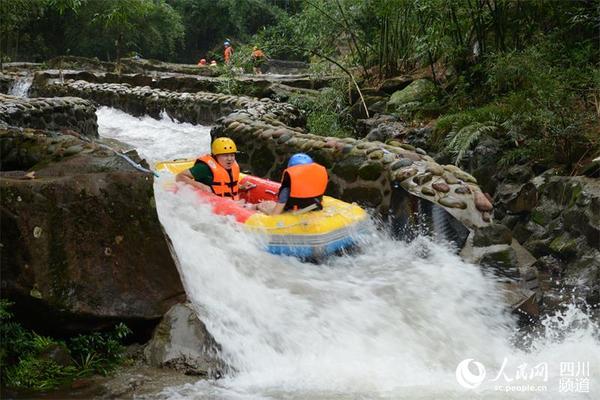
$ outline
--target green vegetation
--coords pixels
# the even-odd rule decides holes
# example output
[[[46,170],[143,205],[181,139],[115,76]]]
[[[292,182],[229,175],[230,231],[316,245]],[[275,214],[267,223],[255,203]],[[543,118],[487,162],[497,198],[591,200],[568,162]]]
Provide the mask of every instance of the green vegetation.
[[[348,85],[347,81],[341,79],[333,83],[330,87],[322,89],[318,95],[314,96],[309,96],[297,94],[292,94],[288,100],[288,102],[296,106],[305,113],[307,121],[307,128],[308,132],[324,136],[345,137],[353,136],[353,121],[347,109],[349,105],[347,91]]]
[[[404,75],[428,79],[435,88],[420,100],[387,108],[407,122],[427,123],[437,119],[430,149],[449,152],[457,163],[484,137],[492,136],[505,143],[503,165],[529,160],[560,167],[566,172],[575,172],[582,161],[598,155],[600,144],[600,51],[597,40],[600,35],[597,0],[467,0],[463,1],[441,0],[9,0],[0,2],[3,23],[0,27],[0,59],[42,61],[57,55],[70,54],[113,60],[135,51],[144,57],[180,62],[196,63],[200,57],[222,61],[223,39],[231,39],[235,51],[232,65],[249,72],[251,45],[259,45],[269,57],[308,61],[328,72],[361,82],[362,87],[375,87],[387,78]],[[310,131],[324,135],[341,136],[352,133],[347,99],[350,86],[325,90],[317,99],[291,98],[293,102],[305,110]],[[234,70],[226,69],[222,93],[243,94],[247,87],[236,84]]]
[[[248,41],[252,35],[267,25],[273,24],[288,10],[292,10],[286,1],[240,0],[5,0],[0,3],[2,19],[0,26],[0,61],[33,61],[42,62],[59,55],[73,55],[97,58],[108,61],[118,60],[120,56],[134,52],[141,54],[145,58],[152,58],[178,62],[195,63],[201,58],[217,59],[222,60],[222,45],[225,38],[234,39],[234,45]]]
[[[75,379],[97,374],[107,375],[124,361],[122,341],[131,331],[123,324],[118,324],[111,333],[94,333],[86,335],[79,335],[66,341],[40,335],[23,327],[17,322],[13,320],[13,316],[8,308],[13,304],[1,298],[0,303],[0,374],[3,384],[9,387],[39,390],[53,389],[70,383]]]
[[[502,141],[507,150],[501,162],[506,165],[527,160],[563,168],[566,173],[576,171],[581,161],[598,155],[600,150],[600,50],[597,44],[599,33],[597,1],[583,0],[560,2],[549,0],[473,0],[460,2],[443,0],[305,0],[298,11],[257,35],[257,39],[270,54],[295,55],[316,59],[332,58],[362,78],[365,85],[375,86],[385,78],[405,74],[431,79],[438,89],[437,94],[417,104],[410,103],[393,111],[406,120],[420,122],[437,119],[431,147],[451,153],[457,163],[483,136],[492,136]]]

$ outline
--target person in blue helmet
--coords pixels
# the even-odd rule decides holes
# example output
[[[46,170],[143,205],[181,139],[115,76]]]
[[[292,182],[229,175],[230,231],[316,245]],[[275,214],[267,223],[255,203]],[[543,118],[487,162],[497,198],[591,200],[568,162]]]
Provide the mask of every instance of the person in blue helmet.
[[[226,40],[224,43],[224,60],[225,64],[229,64],[231,63],[231,59],[233,55],[233,48],[229,40]]]
[[[278,195],[278,199],[275,205],[259,205],[259,210],[270,215],[276,215],[286,211],[295,211],[303,209],[316,210],[322,210],[322,197],[325,193],[328,181],[327,171],[325,167],[313,161],[311,157],[304,153],[298,153],[289,158],[287,168],[283,171],[281,185]]]

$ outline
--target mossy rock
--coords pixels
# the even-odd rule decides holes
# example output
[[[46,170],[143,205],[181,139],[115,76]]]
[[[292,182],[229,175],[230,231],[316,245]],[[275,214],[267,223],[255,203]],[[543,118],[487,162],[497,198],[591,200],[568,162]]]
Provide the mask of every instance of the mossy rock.
[[[436,94],[437,89],[434,83],[428,79],[420,79],[413,82],[403,89],[393,93],[387,103],[387,107],[388,111],[397,112],[405,112],[413,109],[419,106],[422,102]]]
[[[504,276],[513,279],[519,278],[518,261],[515,250],[511,247],[505,244],[502,248],[488,252],[480,259],[480,264],[486,267],[494,269],[498,275]]]
[[[549,246],[550,250],[556,254],[563,259],[569,258],[577,254],[577,243],[576,239],[571,238],[568,233],[564,233],[559,236],[555,238],[550,242]]]
[[[364,180],[371,181],[377,180],[381,175],[383,171],[382,165],[378,162],[374,162],[370,161],[365,163],[359,168],[358,173],[359,177]]]
[[[341,160],[334,165],[332,172],[339,177],[347,182],[353,182],[357,179],[358,170],[363,162],[365,157],[357,156],[350,156]]]

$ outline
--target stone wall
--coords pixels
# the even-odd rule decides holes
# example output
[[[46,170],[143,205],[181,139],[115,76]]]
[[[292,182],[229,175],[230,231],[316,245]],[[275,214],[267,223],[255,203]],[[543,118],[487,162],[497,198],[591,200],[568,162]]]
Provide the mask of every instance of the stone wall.
[[[222,120],[212,134],[232,137],[247,154],[247,158],[242,160],[242,165],[252,169],[254,174],[279,179],[290,155],[299,152],[308,152],[316,161],[328,167],[330,180],[328,191],[331,195],[378,209],[384,215],[391,207],[392,190],[394,186],[400,186],[413,195],[441,206],[468,227],[473,228],[487,225],[491,219],[492,205],[478,187],[475,178],[451,165],[441,166],[427,155],[416,152],[410,146],[399,143],[386,144],[379,142],[369,142],[348,138],[324,137],[306,133],[300,128],[291,128],[280,124],[275,125],[263,120],[258,120],[244,111],[233,113]]]
[[[276,103],[268,99],[259,99],[243,96],[234,96],[202,92],[194,93],[181,93],[150,88],[146,86],[139,87],[126,84],[101,84],[69,80],[62,84],[58,82],[43,82],[35,79],[32,89],[33,95],[54,96],[75,96],[87,99],[91,99],[100,104],[120,109],[133,115],[149,115],[158,119],[164,110],[169,116],[183,122],[187,122],[195,124],[213,124],[220,118],[238,110],[251,110],[252,115],[271,121],[279,121],[292,126],[300,124],[302,120],[299,111],[287,104]]]
[[[23,98],[6,95],[0,95],[0,122],[9,125],[49,130],[71,129],[89,137],[98,137],[97,117],[95,113],[96,109],[92,102],[78,98],[71,97],[51,98]]]
[[[71,69],[64,69],[60,70],[48,70],[40,71],[35,74],[38,85],[42,85],[51,80],[82,80],[92,83],[125,83],[134,86],[147,86],[151,88],[182,92],[197,92],[201,91],[214,93],[226,91],[231,86],[230,90],[247,95],[261,98],[266,97],[274,99],[280,92],[279,86],[308,90],[320,89],[330,84],[337,77],[327,77],[317,78],[305,76],[238,75],[234,78],[201,76],[191,74],[173,73],[119,73]]]

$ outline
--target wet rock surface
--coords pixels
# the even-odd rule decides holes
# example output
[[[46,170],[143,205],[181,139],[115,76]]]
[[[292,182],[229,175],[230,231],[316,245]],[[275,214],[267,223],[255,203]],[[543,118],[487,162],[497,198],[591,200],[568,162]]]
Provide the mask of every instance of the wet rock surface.
[[[125,321],[135,329],[157,320],[176,302],[184,296],[184,291],[160,225],[154,205],[152,175],[138,171],[120,157],[96,143],[81,139],[74,134],[68,135],[29,129],[0,127],[0,140],[3,161],[0,182],[2,232],[1,275],[3,296],[16,300],[25,315],[31,316],[30,325],[53,333],[72,333],[111,326],[118,321]]]
[[[218,355],[220,347],[208,331],[196,312],[190,304],[176,304],[164,316],[161,322],[155,330],[152,338],[143,351],[147,362],[150,366],[171,368],[186,374],[211,378],[220,378],[228,368]]]
[[[538,196],[537,202],[532,206],[530,212],[521,216],[514,226],[513,231],[523,242],[524,246],[540,259],[537,265],[540,272],[550,274],[567,286],[574,289],[591,304],[600,304],[600,182],[596,179],[584,177],[571,177],[544,175],[534,179]],[[504,218],[510,220],[510,215]]]

